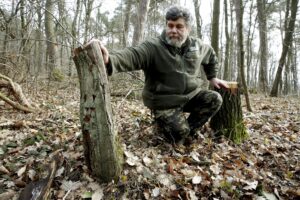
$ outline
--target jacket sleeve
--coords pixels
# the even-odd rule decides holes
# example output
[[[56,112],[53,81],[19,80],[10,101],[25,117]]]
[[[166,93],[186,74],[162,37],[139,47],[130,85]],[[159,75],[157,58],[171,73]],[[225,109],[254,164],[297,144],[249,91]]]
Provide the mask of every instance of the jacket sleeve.
[[[147,41],[135,47],[128,47],[122,50],[112,51],[109,56],[109,62],[107,65],[107,69],[108,75],[119,72],[133,71],[136,70],[144,69],[150,66],[151,59],[153,55],[152,54],[151,48],[152,46],[151,42]]]
[[[209,80],[216,77],[218,72],[218,60],[214,51],[212,47],[210,46],[208,46],[208,51],[206,53],[202,62],[207,79]]]

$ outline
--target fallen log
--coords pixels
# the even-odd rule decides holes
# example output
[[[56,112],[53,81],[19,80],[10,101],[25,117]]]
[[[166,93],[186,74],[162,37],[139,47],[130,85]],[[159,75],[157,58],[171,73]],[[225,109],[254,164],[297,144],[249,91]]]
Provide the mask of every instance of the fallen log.
[[[5,102],[10,105],[14,108],[28,113],[33,112],[34,112],[37,110],[33,107],[32,107],[28,100],[26,98],[24,94],[20,85],[14,82],[9,78],[2,74],[0,74],[0,83],[0,88],[6,88],[11,91],[12,95],[15,97],[16,101],[16,102],[12,100],[0,91],[0,99],[1,99]]]
[[[56,172],[58,168],[62,162],[62,157],[60,153],[60,150],[57,150],[57,151],[53,153],[53,158],[51,163],[49,167],[49,173],[47,177],[47,178],[40,180],[36,182],[32,182],[25,187],[21,193],[19,197],[19,200],[46,200],[50,199],[51,186],[55,177]]]

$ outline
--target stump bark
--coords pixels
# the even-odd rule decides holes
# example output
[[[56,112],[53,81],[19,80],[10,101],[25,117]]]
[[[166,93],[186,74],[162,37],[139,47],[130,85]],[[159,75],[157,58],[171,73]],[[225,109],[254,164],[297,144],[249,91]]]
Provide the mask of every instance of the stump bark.
[[[84,154],[87,166],[96,179],[101,182],[108,182],[112,180],[117,180],[118,176],[120,175],[122,163],[122,153],[121,148],[116,139],[116,133],[114,125],[111,104],[108,81],[105,64],[104,63],[99,43],[95,42],[91,42],[86,46],[75,49],[73,59],[75,63],[80,83],[80,116],[82,132],[83,136]]]
[[[211,118],[210,124],[211,128],[219,135],[223,135],[231,140],[236,143],[240,143],[244,140],[248,138],[248,133],[243,121],[242,109],[241,104],[240,91],[236,82],[228,82],[229,89],[216,89],[216,91],[220,93],[223,99],[223,103],[220,109],[212,119]]]

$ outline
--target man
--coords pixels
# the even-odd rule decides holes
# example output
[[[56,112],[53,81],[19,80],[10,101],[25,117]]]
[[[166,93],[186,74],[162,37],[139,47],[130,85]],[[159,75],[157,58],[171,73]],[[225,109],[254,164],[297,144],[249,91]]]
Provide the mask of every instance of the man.
[[[166,26],[160,37],[148,40],[135,47],[130,47],[123,50],[113,52],[109,54],[106,48],[101,43],[100,45],[102,52],[105,65],[106,64],[109,75],[116,72],[120,72],[138,70],[143,70],[145,75],[145,84],[143,92],[143,100],[145,105],[152,110],[157,126],[170,142],[179,143],[183,143],[189,135],[193,136],[198,128],[205,124],[219,109],[222,103],[222,98],[216,91],[200,90],[200,83],[199,74],[201,65],[203,65],[206,76],[213,87],[220,88],[228,88],[226,82],[216,78],[217,70],[217,59],[211,46],[204,43],[199,39],[188,36],[191,30],[191,16],[188,10],[175,6],[168,9],[166,16]],[[190,114],[186,119],[185,112]]]

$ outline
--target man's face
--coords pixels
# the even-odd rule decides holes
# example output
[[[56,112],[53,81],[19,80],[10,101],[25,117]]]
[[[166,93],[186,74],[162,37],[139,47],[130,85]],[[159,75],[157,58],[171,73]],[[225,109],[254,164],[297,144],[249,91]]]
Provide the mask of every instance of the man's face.
[[[186,25],[185,21],[182,17],[174,21],[172,20],[168,20],[166,24],[166,39],[168,43],[169,44],[176,47],[181,47],[182,45],[186,40],[190,32],[190,28]]]

